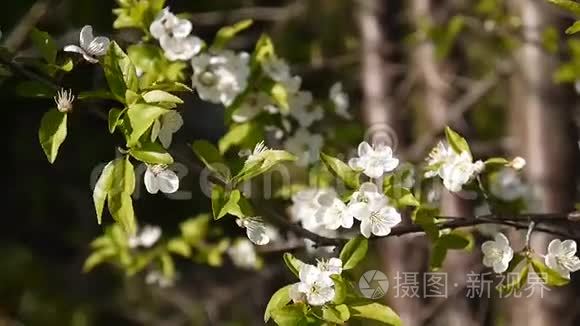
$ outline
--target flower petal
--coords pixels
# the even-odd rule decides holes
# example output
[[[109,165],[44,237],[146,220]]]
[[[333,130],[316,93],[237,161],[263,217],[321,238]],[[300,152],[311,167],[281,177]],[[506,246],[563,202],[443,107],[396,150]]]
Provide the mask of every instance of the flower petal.
[[[68,45],[63,48],[63,51],[67,52],[71,52],[76,53],[83,54],[83,55],[87,53],[80,47],[76,45]]]
[[[562,249],[562,254],[568,256],[572,256],[576,254],[577,249],[577,245],[575,241],[573,240],[566,240],[561,243]]]
[[[153,172],[148,168],[146,169],[144,176],[144,180],[145,186],[148,192],[152,194],[156,194],[159,190],[159,186],[158,183],[157,178]]]
[[[192,22],[186,19],[179,19],[178,23],[173,27],[172,32],[174,37],[179,38],[184,38],[188,36],[191,33],[192,29]]]
[[[550,254],[559,255],[562,251],[562,244],[560,240],[558,239],[554,239],[549,243],[548,248],[548,253]]]
[[[509,265],[509,263],[504,262],[506,261],[498,260],[500,261],[496,261],[493,265],[493,269],[495,273],[502,273],[506,271]]]
[[[177,191],[179,187],[179,179],[174,171],[170,170],[171,169],[166,169],[158,174],[157,178],[159,187],[160,190],[165,193],[173,193]]]
[[[80,45],[83,49],[87,49],[91,43],[94,39],[92,26],[88,25],[86,25],[81,29],[80,36]]]
[[[358,147],[358,156],[361,157],[366,156],[374,151],[370,145],[365,141],[364,141],[360,143]]]

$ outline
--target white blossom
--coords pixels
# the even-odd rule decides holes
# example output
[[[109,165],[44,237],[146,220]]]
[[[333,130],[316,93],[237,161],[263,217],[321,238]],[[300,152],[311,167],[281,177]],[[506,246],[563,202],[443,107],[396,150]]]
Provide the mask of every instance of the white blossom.
[[[299,166],[305,166],[318,160],[320,151],[324,141],[321,135],[310,133],[306,128],[299,128],[294,135],[287,139],[284,144],[285,149],[298,157],[296,164]]]
[[[311,106],[313,97],[311,93],[307,91],[300,91],[288,97],[288,104],[290,111],[290,115],[295,118],[300,126],[306,128],[311,126],[314,122],[322,119],[324,115],[323,109],[319,106]]]
[[[397,212],[395,208],[388,205],[388,200],[385,195],[369,201],[368,205],[362,207],[358,210],[353,212],[355,218],[361,221],[360,230],[362,235],[368,238],[373,234],[377,236],[385,236],[390,234],[392,228],[401,222],[401,215]]]
[[[255,146],[252,152],[250,153],[245,162],[245,165],[256,164],[254,163],[260,162],[264,160],[265,156],[270,150],[266,145],[265,147],[264,141],[259,141]]]
[[[75,96],[73,95],[72,90],[68,90],[62,89],[57,92],[57,94],[54,98],[54,100],[57,106],[58,111],[65,113],[71,112],[73,108],[73,101],[75,100]]]
[[[573,240],[568,240],[562,241],[558,239],[554,239],[549,243],[548,252],[545,257],[545,262],[548,267],[556,271],[564,278],[570,279],[570,273],[580,270],[580,259],[575,255],[577,250],[577,243]]]
[[[236,222],[240,227],[245,228],[248,239],[252,242],[257,245],[264,245],[269,243],[270,239],[267,228],[261,217],[247,217],[242,219],[237,219]]]
[[[249,269],[253,269],[257,267],[258,261],[258,257],[256,253],[254,245],[248,240],[244,239],[240,239],[235,242],[227,251],[228,254],[235,266],[242,268]]]
[[[318,201],[321,207],[316,213],[316,217],[321,220],[325,227],[332,230],[336,230],[340,227],[347,228],[352,228],[354,221],[353,215],[345,203],[334,193],[326,193],[318,197]]]
[[[360,157],[350,159],[348,163],[351,168],[361,171],[370,178],[378,178],[382,177],[384,173],[392,171],[398,166],[399,160],[393,157],[392,149],[388,146],[383,145],[379,145],[374,148],[365,141],[364,141],[358,145],[358,156]]]
[[[526,193],[526,188],[520,177],[517,172],[512,169],[503,168],[505,169],[500,170],[493,181],[490,186],[490,192],[495,196],[503,200],[508,201],[512,201],[523,197]]]
[[[521,157],[517,156],[519,157],[516,157],[511,161],[508,163],[508,166],[513,168],[516,170],[520,170],[524,168],[527,163],[525,159]]]
[[[450,192],[457,192],[462,190],[463,186],[484,169],[483,162],[479,161],[473,163],[471,155],[467,152],[463,152],[459,155],[456,155],[444,164],[440,173],[444,185]]]
[[[236,55],[233,51],[227,50],[214,54],[210,54],[204,53],[193,58],[191,62],[194,72],[192,79],[193,86],[198,92],[201,99],[216,103],[220,103],[229,106],[233,101],[247,86],[247,80],[250,74],[249,61],[249,55],[243,52]]]
[[[174,171],[170,170],[164,165],[148,165],[144,175],[144,181],[147,191],[152,194],[156,194],[160,190],[164,193],[173,193],[177,191],[179,187],[179,179]]]
[[[506,236],[502,233],[497,233],[494,239],[487,241],[482,244],[481,249],[484,255],[483,260],[483,264],[488,267],[492,267],[495,273],[501,273],[505,272],[509,268],[509,264],[513,257],[513,250],[510,246],[509,241]]]
[[[431,177],[438,176],[442,178],[444,185],[449,191],[456,192],[461,191],[464,185],[470,181],[478,174],[482,172],[485,167],[484,163],[480,161],[473,162],[473,158],[469,152],[465,151],[458,154],[450,146],[446,146],[443,142],[439,142],[435,148],[431,152],[427,160],[428,166],[424,177]]]
[[[339,275],[342,273],[342,269],[343,263],[339,258],[332,258],[328,259],[323,259],[319,260],[317,264],[317,268],[322,272],[327,274],[328,276],[333,275]]]
[[[345,119],[350,120],[352,119],[352,115],[348,112],[349,104],[349,98],[348,94],[343,91],[342,83],[338,82],[330,87],[329,96],[330,99],[334,105],[335,109],[335,113]]]
[[[204,43],[200,38],[193,36],[183,37],[185,38],[167,37],[162,37],[160,40],[160,44],[164,52],[165,57],[171,61],[186,61],[192,59],[195,55],[199,53],[203,47]]]
[[[173,280],[164,276],[160,271],[156,270],[151,270],[146,276],[145,280],[146,284],[152,285],[156,285],[162,288],[166,288],[171,286],[175,283],[174,282]]]
[[[142,247],[149,248],[155,244],[161,236],[162,232],[161,228],[157,226],[146,225],[135,235],[130,236],[128,240],[129,247],[132,248]]]
[[[249,94],[239,108],[235,110],[232,114],[232,119],[234,122],[241,123],[251,120],[259,114],[264,111],[271,113],[275,113],[279,111],[279,110],[275,105],[270,97],[266,93],[262,92],[255,93]]]
[[[278,82],[285,87],[287,92],[291,94],[296,93],[300,89],[301,83],[301,78],[298,76],[292,76],[290,70],[288,63],[284,59],[276,57],[270,57],[262,62],[262,68],[266,75],[274,81]]]
[[[300,282],[295,285],[293,290],[291,290],[291,299],[298,301],[302,298],[305,298],[307,303],[314,306],[320,306],[334,299],[335,293],[333,281],[326,272],[323,272],[315,266],[307,264],[303,264],[300,269],[299,274]]]
[[[171,146],[173,135],[176,132],[183,126],[184,122],[182,116],[176,110],[171,110],[166,113],[162,115],[160,119],[155,121],[152,128],[151,135],[151,140],[152,142],[158,139],[165,148],[169,148]]]
[[[301,223],[303,228],[320,235],[332,235],[331,231],[325,227],[323,222],[320,218],[318,211],[323,207],[318,203],[318,198],[323,195],[331,193],[335,194],[334,189],[326,189],[308,188],[295,193],[292,197],[292,201],[293,203],[289,210],[292,221]]]
[[[100,36],[95,38],[93,34],[93,29],[91,25],[87,25],[82,28],[80,35],[80,46],[74,45],[69,45],[65,46],[63,50],[67,52],[72,52],[81,54],[85,60],[91,63],[98,63],[98,57],[105,55],[109,47],[110,41],[107,37]]]
[[[168,37],[183,38],[187,37],[192,31],[192,26],[191,22],[186,19],[181,19],[177,17],[177,16],[170,12],[169,8],[165,8],[155,19],[152,23],[149,28],[152,36],[156,39],[160,39],[164,37]]]

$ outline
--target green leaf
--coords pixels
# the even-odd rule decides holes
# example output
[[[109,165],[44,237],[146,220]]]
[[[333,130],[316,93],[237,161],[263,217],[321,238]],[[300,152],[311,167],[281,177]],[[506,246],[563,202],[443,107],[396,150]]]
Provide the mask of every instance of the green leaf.
[[[390,308],[386,306],[379,303],[374,302],[362,301],[364,302],[351,304],[349,305],[350,315],[353,318],[360,318],[378,321],[387,325],[397,326],[401,326],[402,322],[399,316]]]
[[[350,317],[350,313],[348,307],[344,304],[333,306],[326,306],[322,307],[322,316],[324,320],[329,322],[338,324],[342,324],[347,321]]]
[[[423,229],[431,241],[434,242],[438,239],[440,234],[439,229],[436,224],[436,217],[438,213],[438,209],[424,206],[421,206],[413,211],[412,218],[413,222],[420,225]]]
[[[93,201],[97,217],[98,224],[100,225],[102,221],[102,212],[104,207],[105,201],[110,190],[113,182],[113,160],[104,167],[98,180],[93,191]]]
[[[580,3],[570,0],[547,0],[550,2],[578,16],[580,16]]]
[[[226,192],[222,186],[214,185],[211,196],[212,202],[212,210],[214,215],[214,219],[219,219],[229,214],[239,217],[244,217],[244,215],[238,203],[239,203],[241,196],[240,191],[236,189],[230,192]]]
[[[442,235],[437,241],[434,246],[431,258],[430,266],[432,270],[437,270],[442,267],[443,262],[446,257],[448,250],[462,250],[460,249],[468,250],[473,241],[465,234],[454,231],[447,234]]]
[[[145,102],[150,103],[157,103],[162,102],[180,104],[185,103],[180,98],[176,96],[165,91],[159,90],[153,90],[143,94],[142,96]]]
[[[41,53],[43,57],[48,63],[53,64],[55,63],[58,49],[54,41],[50,35],[46,32],[41,31],[35,28],[33,28],[30,33],[30,37],[32,41],[36,48],[38,48]]]
[[[204,164],[207,167],[212,171],[222,176],[222,177],[229,178],[230,174],[229,170],[225,164],[222,156],[218,150],[214,145],[207,141],[203,140],[198,140],[193,143],[192,146],[193,151]]]
[[[348,270],[354,268],[361,261],[365,258],[368,248],[368,240],[363,237],[359,236],[348,241],[342,250],[340,254],[340,258],[343,263],[343,270]]]
[[[251,66],[252,64],[252,69],[255,69],[263,63],[263,62],[271,57],[275,56],[274,46],[269,36],[262,34],[260,38],[257,42],[254,51],[252,55]]]
[[[173,163],[174,161],[171,155],[159,143],[143,143],[139,148],[132,148],[129,153],[132,156],[138,160],[146,163],[155,164],[164,164],[168,165]]]
[[[153,83],[152,85],[145,89],[146,90],[151,90],[153,89],[160,90],[168,92],[192,92],[193,90],[188,86],[182,83],[178,82],[161,82],[157,83]]]
[[[108,117],[108,125],[109,131],[112,135],[119,124],[119,121],[122,115],[126,112],[126,108],[124,109],[112,108],[109,110]]]
[[[509,162],[507,159],[500,157],[494,157],[486,160],[484,163],[486,166],[487,167],[501,167],[505,166],[510,163]]]
[[[246,19],[248,20],[243,20],[234,24],[234,25],[222,27],[217,33],[214,41],[212,47],[214,49],[221,49],[225,47],[227,43],[228,43],[240,32],[248,28],[252,25],[253,21],[250,19]]]
[[[171,256],[167,253],[163,253],[159,258],[161,265],[161,270],[164,277],[169,279],[173,279],[175,276],[175,268],[173,260]]]
[[[136,104],[130,105],[127,111],[127,115],[129,119],[132,131],[128,138],[127,142],[129,146],[133,146],[138,143],[139,139],[151,126],[161,115],[165,114],[168,110],[164,108],[155,105],[138,103]]]
[[[282,114],[287,114],[290,110],[288,100],[289,95],[287,91],[285,86],[280,83],[274,83],[266,89],[266,93],[268,93],[280,109]]]
[[[101,89],[103,90],[87,91],[79,93],[78,98],[78,99],[82,100],[91,99],[100,99],[111,100],[115,100],[117,99],[112,93],[107,90]]]
[[[346,164],[339,159],[322,153],[320,155],[322,161],[326,166],[335,176],[339,178],[346,183],[349,187],[354,188],[358,188],[360,184],[360,178],[359,180],[360,173],[353,170]]]
[[[280,326],[302,326],[308,324],[306,316],[307,311],[305,305],[301,303],[296,303],[272,311],[271,314],[273,320]]]
[[[193,246],[197,245],[201,240],[203,240],[207,232],[209,224],[211,217],[207,214],[200,214],[200,215],[186,220],[180,224],[180,228],[183,239],[189,244]]]
[[[15,89],[15,93],[19,96],[25,97],[40,98],[51,98],[55,96],[56,92],[55,90],[44,83],[37,81],[23,81],[16,84]]]
[[[89,272],[97,266],[105,262],[109,259],[117,255],[117,250],[113,247],[108,247],[101,249],[94,252],[85,260],[83,267],[83,272]]]
[[[118,45],[114,40],[110,45],[108,50],[103,60],[103,67],[106,78],[111,91],[119,101],[123,102],[126,90],[130,89],[137,92],[139,88],[139,81],[137,77],[135,68],[130,59]]]
[[[271,316],[271,311],[279,309],[287,305],[291,300],[289,294],[290,289],[292,285],[287,285],[274,293],[270,299],[267,305],[264,315],[264,322],[268,322]]]
[[[464,18],[458,15],[453,17],[447,25],[444,31],[440,32],[436,38],[436,57],[440,60],[446,58],[449,54],[459,34],[462,30],[465,25]]]
[[[126,233],[133,234],[136,232],[136,223],[131,196],[135,188],[135,177],[133,165],[131,163],[128,156],[113,160],[113,181],[108,196],[108,207],[111,214],[116,221],[122,225]]]
[[[261,153],[260,158],[255,160],[252,162],[244,164],[243,168],[235,177],[235,181],[245,181],[265,173],[279,163],[284,162],[295,161],[296,157],[292,154],[286,151],[282,150],[268,150]]]
[[[520,254],[516,254],[512,260],[506,272],[506,278],[497,287],[498,291],[504,294],[512,293],[521,289],[526,283],[528,278],[529,270],[529,265],[525,256]],[[514,271],[519,267],[518,273]],[[524,262],[524,264],[520,263]]]
[[[247,136],[254,132],[257,128],[256,124],[250,123],[245,123],[241,124],[235,125],[218,141],[219,152],[222,154],[226,152],[230,148],[235,145],[237,145],[241,143],[245,140]]]
[[[466,140],[460,135],[447,126],[445,130],[446,137],[449,144],[452,148],[457,154],[461,154],[462,152],[466,151],[470,154],[470,149],[468,144]]]
[[[573,25],[569,26],[565,31],[565,33],[569,35],[574,34],[580,31],[580,21],[576,21]]]
[[[49,162],[54,163],[61,145],[64,141],[67,135],[67,114],[59,111],[56,109],[51,109],[45,113],[42,117],[38,135],[40,143]]]
[[[545,265],[544,263],[536,259],[532,259],[531,264],[535,273],[543,280],[546,285],[559,287],[568,284],[570,280],[560,275],[559,273]]]
[[[283,257],[284,261],[288,268],[295,276],[299,277],[299,272],[301,268],[301,267],[304,263],[295,257],[290,253],[284,253]]]
[[[335,292],[335,295],[332,301],[336,304],[342,304],[345,300],[347,296],[348,289],[347,285],[343,279],[340,275],[330,275],[331,279],[333,280]]]

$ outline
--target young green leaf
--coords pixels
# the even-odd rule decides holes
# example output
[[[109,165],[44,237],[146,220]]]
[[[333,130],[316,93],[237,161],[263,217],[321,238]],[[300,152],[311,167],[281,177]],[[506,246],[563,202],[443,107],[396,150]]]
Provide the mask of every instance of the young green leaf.
[[[437,241],[433,247],[433,250],[431,258],[430,266],[432,270],[437,270],[442,267],[443,262],[446,257],[448,250],[460,250],[462,249],[467,250],[473,242],[468,237],[468,235],[461,233],[455,232],[442,235]]]
[[[438,228],[436,224],[436,216],[438,212],[438,209],[424,206],[421,206],[416,208],[413,212],[412,217],[413,222],[421,226],[431,241],[434,242],[438,240],[440,233]]]
[[[172,94],[165,91],[159,90],[153,90],[143,94],[142,96],[145,102],[150,103],[158,103],[163,102],[170,103],[181,104],[184,102],[180,98]]]
[[[138,91],[139,87],[139,80],[136,75],[136,70],[130,59],[118,45],[114,40],[110,45],[108,50],[103,60],[103,67],[105,75],[111,91],[119,101],[124,102],[125,93],[127,89]]]
[[[215,146],[207,141],[203,140],[199,140],[192,143],[192,148],[194,152],[197,156],[204,164],[207,167],[212,171],[220,175],[225,178],[229,178],[230,174],[229,170],[225,164],[223,157]]]
[[[136,223],[131,196],[135,188],[135,177],[134,168],[130,161],[128,156],[113,160],[113,181],[109,192],[107,201],[109,210],[114,219],[123,226],[126,233],[133,234],[136,232]]]
[[[459,154],[466,151],[470,153],[470,149],[468,144],[466,140],[460,135],[449,127],[445,127],[445,132],[447,141],[454,151],[458,154]]]
[[[270,299],[267,305],[264,315],[264,322],[268,322],[271,316],[271,312],[275,310],[279,309],[287,305],[291,300],[289,295],[290,287],[293,285],[287,285],[274,293]]]
[[[332,301],[333,303],[338,304],[342,304],[346,299],[348,291],[348,287],[346,283],[343,278],[339,275],[330,275],[331,279],[333,280],[335,292],[335,295]]]
[[[35,46],[41,53],[43,57],[49,64],[55,64],[58,49],[54,41],[51,36],[47,33],[39,30],[35,28],[33,28],[30,33],[30,37],[32,41]]]
[[[144,143],[139,147],[130,149],[129,154],[138,160],[146,163],[155,164],[164,164],[168,165],[173,163],[174,161],[171,155],[167,151],[167,150],[157,143]]]
[[[387,325],[396,326],[401,326],[402,322],[399,316],[390,308],[386,306],[379,303],[366,301],[361,301],[363,302],[350,304],[349,305],[350,314],[351,318],[360,318],[372,320],[377,321],[383,323]]]
[[[211,196],[212,204],[212,209],[214,217],[216,220],[221,218],[228,214],[230,214],[239,217],[245,217],[240,206],[239,203],[241,196],[240,191],[236,189],[230,192],[226,192],[223,187],[218,185],[214,185]]]
[[[217,33],[214,41],[212,45],[212,49],[222,49],[240,32],[248,28],[252,25],[253,21],[251,19],[247,19],[236,23],[234,25],[222,27]]]
[[[349,187],[354,188],[358,188],[360,183],[360,178],[359,180],[360,173],[353,170],[346,164],[339,159],[322,153],[320,155],[322,161],[331,172],[336,176],[346,183]]]
[[[67,135],[67,114],[59,111],[56,109],[52,109],[47,111],[42,118],[38,135],[40,143],[49,162],[54,163],[61,145],[64,141]]]
[[[250,163],[246,162],[242,169],[235,177],[235,181],[245,181],[265,173],[279,163],[284,162],[295,161],[296,157],[292,154],[286,151],[282,150],[267,150],[261,154],[260,153],[261,157]]]
[[[532,259],[531,262],[532,267],[535,273],[543,280],[546,285],[559,287],[568,284],[570,280],[560,275],[559,273],[545,265],[544,263],[536,259]]]
[[[580,21],[575,21],[573,25],[569,26],[565,31],[566,34],[571,35],[576,33],[580,31]]]
[[[93,191],[93,201],[97,217],[98,224],[100,225],[102,220],[102,213],[106,199],[112,185],[113,179],[113,160],[107,164],[102,171]]]
[[[578,16],[580,16],[580,3],[570,0],[547,0],[553,4],[558,6]]]
[[[283,258],[285,263],[290,271],[297,277],[299,277],[299,272],[301,267],[304,263],[295,257],[290,253],[284,253]]]
[[[529,270],[529,265],[526,257],[520,254],[516,254],[512,260],[509,265],[508,270],[506,270],[506,278],[496,287],[500,293],[507,294],[515,292],[520,290],[526,283],[528,278]]]
[[[167,250],[171,252],[182,256],[188,259],[191,255],[191,248],[187,242],[183,239],[179,238],[175,238],[170,240],[167,244]]]
[[[109,110],[108,117],[108,125],[109,131],[112,135],[119,124],[121,116],[125,113],[127,109],[123,109],[113,108]]]
[[[340,258],[343,263],[343,270],[348,270],[353,268],[361,261],[365,258],[368,248],[368,240],[363,237],[359,236],[348,241],[342,250],[340,254]]]
[[[127,142],[129,146],[133,146],[137,144],[141,136],[149,129],[156,119],[168,111],[167,109],[157,106],[149,104],[138,103],[129,106],[127,113],[131,127],[132,131],[128,138]]]
[[[350,312],[346,304],[342,304],[334,306],[322,306],[322,318],[326,321],[337,324],[342,324],[346,322],[350,317]]]
[[[302,303],[296,303],[272,311],[271,315],[276,324],[280,326],[305,326],[309,323],[306,315],[307,311],[306,306]]]
[[[92,253],[85,261],[83,267],[83,272],[89,272],[97,266],[105,262],[109,259],[117,255],[117,250],[113,247],[106,247]]]

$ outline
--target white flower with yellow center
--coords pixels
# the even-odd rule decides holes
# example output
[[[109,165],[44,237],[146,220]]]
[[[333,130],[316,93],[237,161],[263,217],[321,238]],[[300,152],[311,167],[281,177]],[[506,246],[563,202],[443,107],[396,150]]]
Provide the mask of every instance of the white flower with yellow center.
[[[322,271],[315,266],[307,264],[303,264],[300,269],[299,274],[300,282],[296,283],[291,287],[290,294],[291,299],[296,302],[305,300],[309,304],[315,306],[320,306],[333,300],[335,295],[334,284],[332,280],[327,273]]]
[[[509,264],[513,257],[513,250],[510,246],[509,241],[506,236],[502,233],[497,233],[493,241],[487,241],[482,244],[481,248],[484,255],[483,259],[483,263],[485,266],[493,268],[495,273],[501,273],[505,272],[509,268]]]
[[[244,52],[237,54],[229,50],[225,50],[215,54],[203,53],[193,58],[191,61],[194,72],[192,79],[193,86],[197,91],[201,99],[216,103],[221,103],[227,106],[231,105],[233,101],[247,86],[247,80],[250,74],[249,61],[249,55]]]
[[[327,274],[328,276],[333,275],[339,275],[342,273],[342,269],[343,263],[339,258],[331,258],[329,259],[324,259],[318,260],[317,267],[320,271]]]
[[[321,207],[316,213],[316,217],[321,220],[325,227],[331,230],[336,230],[341,227],[346,228],[352,228],[354,221],[354,217],[348,206],[334,193],[329,193],[318,196],[318,201]]]
[[[380,178],[385,173],[393,171],[399,164],[399,160],[393,157],[392,149],[388,146],[384,145],[376,145],[374,148],[365,141],[364,141],[358,145],[358,156],[360,157],[350,159],[348,163],[351,168],[355,170],[361,171],[370,178]]]
[[[556,271],[564,278],[570,279],[570,273],[580,270],[580,258],[576,257],[577,245],[574,240],[568,240],[562,241],[558,239],[553,239],[548,246],[548,252],[545,257],[545,262],[548,267]]]
[[[369,239],[372,234],[378,236],[385,236],[391,233],[391,229],[401,222],[401,215],[397,212],[395,208],[388,205],[388,200],[384,195],[376,198],[371,199],[368,205],[353,212],[355,218],[361,221],[360,230],[362,235]]]

